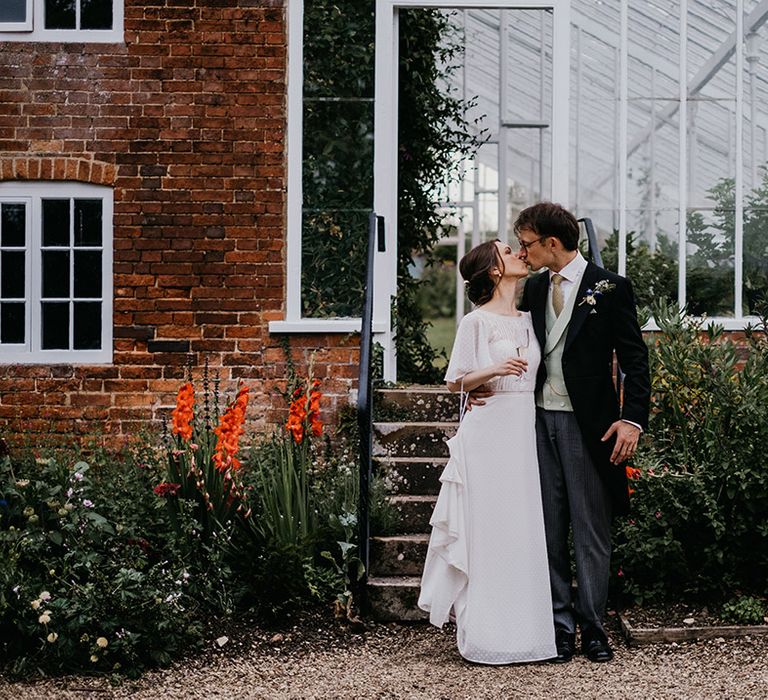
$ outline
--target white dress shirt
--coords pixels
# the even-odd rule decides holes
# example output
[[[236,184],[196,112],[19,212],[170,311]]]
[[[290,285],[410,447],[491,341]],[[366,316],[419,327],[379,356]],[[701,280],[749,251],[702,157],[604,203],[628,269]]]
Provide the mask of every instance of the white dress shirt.
[[[563,306],[567,304],[570,294],[575,293],[582,275],[587,266],[587,261],[578,251],[573,259],[558,272],[564,278],[560,285],[563,295]],[[552,292],[552,278],[555,272],[549,269],[550,287],[550,296]]]

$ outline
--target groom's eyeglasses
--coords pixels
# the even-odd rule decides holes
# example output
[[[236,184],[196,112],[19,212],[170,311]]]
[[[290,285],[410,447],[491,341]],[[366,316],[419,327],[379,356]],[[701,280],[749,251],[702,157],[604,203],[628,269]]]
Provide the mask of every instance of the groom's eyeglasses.
[[[517,241],[519,245],[521,250],[523,250],[527,252],[529,248],[537,242],[539,242],[549,236],[540,236],[540,237],[529,242],[525,242],[518,238]]]

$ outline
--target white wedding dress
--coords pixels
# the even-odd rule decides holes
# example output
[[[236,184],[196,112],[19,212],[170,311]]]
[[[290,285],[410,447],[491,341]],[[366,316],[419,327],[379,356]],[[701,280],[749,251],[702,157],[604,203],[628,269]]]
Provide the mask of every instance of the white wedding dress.
[[[422,579],[419,606],[430,613],[431,623],[442,628],[454,608],[459,653],[469,661],[486,664],[503,664],[549,659],[556,655],[553,618],[536,448],[534,390],[536,372],[541,355],[528,313],[515,317],[496,314],[477,308],[460,322],[445,380],[459,382],[464,375],[516,355],[516,349],[527,344],[528,369],[523,377],[498,377],[490,382],[494,395],[465,415],[455,436],[448,441],[450,458],[441,478],[441,489],[431,521],[432,531]]]

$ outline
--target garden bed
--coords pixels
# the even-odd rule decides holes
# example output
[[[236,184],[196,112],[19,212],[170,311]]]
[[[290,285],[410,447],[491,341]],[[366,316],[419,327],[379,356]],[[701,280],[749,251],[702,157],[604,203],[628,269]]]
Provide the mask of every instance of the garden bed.
[[[710,639],[758,636],[768,636],[768,620],[763,624],[732,624],[704,606],[693,606],[681,604],[662,607],[630,608],[618,614],[621,630],[628,644],[632,646],[659,643],[677,643]]]

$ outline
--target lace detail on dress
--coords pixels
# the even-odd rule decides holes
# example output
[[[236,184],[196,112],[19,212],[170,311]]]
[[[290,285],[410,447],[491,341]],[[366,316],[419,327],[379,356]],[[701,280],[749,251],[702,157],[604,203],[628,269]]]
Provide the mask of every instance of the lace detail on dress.
[[[461,377],[474,370],[481,369],[500,362],[508,358],[517,356],[517,348],[528,344],[525,356],[528,361],[528,370],[521,378],[511,375],[492,379],[487,385],[495,392],[526,392],[534,390],[536,374],[541,356],[529,313],[522,313],[518,316],[507,316],[485,311],[481,307],[474,310],[463,318],[458,328],[445,378],[448,381],[460,381]]]

